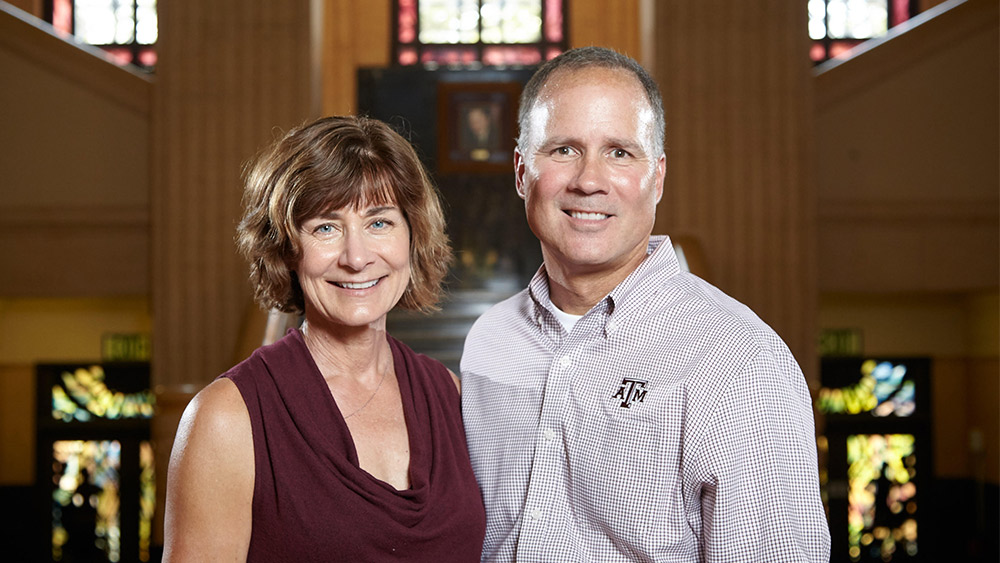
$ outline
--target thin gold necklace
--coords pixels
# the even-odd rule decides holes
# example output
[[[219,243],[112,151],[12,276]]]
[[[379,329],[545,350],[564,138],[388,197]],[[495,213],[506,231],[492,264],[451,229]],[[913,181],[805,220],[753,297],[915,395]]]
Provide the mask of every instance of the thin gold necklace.
[[[357,414],[369,405],[379,390],[389,370],[388,369],[383,372],[378,384],[372,394],[369,398],[364,404],[349,415],[344,417],[345,420]]]

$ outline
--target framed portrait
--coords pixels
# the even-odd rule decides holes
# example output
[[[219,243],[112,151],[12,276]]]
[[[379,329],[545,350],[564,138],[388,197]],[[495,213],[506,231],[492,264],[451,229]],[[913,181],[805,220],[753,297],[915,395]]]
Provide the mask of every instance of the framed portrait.
[[[441,173],[464,172],[505,172],[513,170],[513,150],[515,145],[517,105],[522,86],[519,82],[489,82],[473,83],[439,82],[438,87],[438,168]]]

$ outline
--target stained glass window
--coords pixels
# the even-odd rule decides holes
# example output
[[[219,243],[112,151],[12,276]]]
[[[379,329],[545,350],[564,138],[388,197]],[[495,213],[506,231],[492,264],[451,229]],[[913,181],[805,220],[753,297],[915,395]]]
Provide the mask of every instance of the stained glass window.
[[[73,35],[80,41],[102,48],[111,55],[118,64],[131,64],[150,71],[154,68],[157,60],[155,47],[158,31],[156,0],[50,0],[46,9],[49,20],[58,31]]]
[[[120,515],[118,510],[121,464],[121,444],[117,441],[60,440],[53,443],[54,481],[52,520],[52,557],[56,562],[66,559],[74,561],[119,561],[121,557]]]
[[[536,64],[553,57],[566,48],[563,0],[397,0],[395,4],[394,31],[394,63],[400,65],[422,64],[432,68],[440,65],[463,66],[519,66]]]
[[[820,479],[825,503],[828,507],[832,538],[831,560],[859,562],[919,561],[920,483],[927,483],[933,466],[929,398],[930,361],[925,358],[842,358],[823,358],[821,366],[822,387],[817,395],[816,406],[825,416],[824,434],[818,440],[821,463]]]
[[[140,418],[150,419],[153,415],[155,400],[151,390],[145,389],[130,393],[109,389],[105,381],[105,374],[102,366],[94,365],[61,372],[59,381],[52,386],[52,415],[55,420],[87,422],[94,418],[117,419]]]
[[[836,57],[866,40],[883,35],[891,28],[911,18],[917,13],[919,3],[915,0],[807,0],[808,20],[808,33],[813,42],[810,53],[811,59],[817,63]]]
[[[904,560],[918,554],[917,534],[917,488],[915,480],[917,469],[917,457],[915,451],[915,436],[908,434],[856,434],[847,437],[848,491],[848,555],[852,561],[880,561]]]
[[[915,407],[915,382],[911,379],[906,379],[907,367],[904,363],[894,364],[889,361],[878,361],[870,359],[861,364],[858,380],[842,387],[830,388],[824,387],[818,392],[817,405],[820,412],[827,414],[854,414],[869,413],[875,417],[894,416],[906,417],[914,413]]]
[[[38,483],[47,483],[50,508],[42,516],[51,532],[44,550],[55,561],[149,561],[151,556],[152,520],[155,508],[155,468],[149,425],[154,409],[154,397],[149,385],[149,363],[107,363],[102,365],[62,365],[42,364],[37,367],[37,420]]]

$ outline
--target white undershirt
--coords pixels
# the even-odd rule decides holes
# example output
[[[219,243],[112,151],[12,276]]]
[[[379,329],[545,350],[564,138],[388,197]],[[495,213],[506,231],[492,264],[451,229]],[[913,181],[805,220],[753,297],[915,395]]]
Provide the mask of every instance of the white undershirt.
[[[552,304],[552,310],[556,317],[564,327],[567,333],[571,332],[577,321],[581,319],[584,315],[576,315],[567,313],[563,311],[556,306],[550,301],[551,306]]]

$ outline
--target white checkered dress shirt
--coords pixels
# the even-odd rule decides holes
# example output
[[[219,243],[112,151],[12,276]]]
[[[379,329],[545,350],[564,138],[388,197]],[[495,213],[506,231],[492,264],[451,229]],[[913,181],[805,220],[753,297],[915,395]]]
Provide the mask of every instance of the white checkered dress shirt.
[[[492,308],[479,319],[467,337],[462,363],[463,411],[472,463],[483,494],[488,517],[483,560],[536,562],[695,561],[828,562],[830,536],[819,494],[813,417],[807,385],[796,362],[780,338],[750,310],[701,279],[680,270],[668,237],[651,237],[648,257],[634,272],[582,318],[568,335],[552,313],[544,265],[525,290]]]

